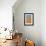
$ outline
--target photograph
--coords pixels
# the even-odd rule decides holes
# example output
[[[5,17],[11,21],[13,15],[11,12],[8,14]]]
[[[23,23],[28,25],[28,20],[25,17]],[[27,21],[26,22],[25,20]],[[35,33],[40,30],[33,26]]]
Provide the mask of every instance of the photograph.
[[[34,13],[24,13],[24,25],[26,26],[30,26],[34,25]]]

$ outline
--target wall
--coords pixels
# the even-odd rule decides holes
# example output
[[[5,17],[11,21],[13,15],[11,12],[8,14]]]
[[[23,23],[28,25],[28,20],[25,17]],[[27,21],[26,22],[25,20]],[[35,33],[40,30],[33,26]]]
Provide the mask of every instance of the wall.
[[[42,14],[41,19],[41,34],[42,46],[46,46],[46,0],[42,0],[41,5],[41,16]]]
[[[18,32],[22,32],[23,33],[23,37],[29,39],[34,40],[34,41],[36,45],[37,46],[41,46],[41,1],[39,0],[22,0],[24,1],[20,3],[17,7],[13,7],[14,13],[14,18],[15,20],[14,25],[15,23],[15,28],[16,30],[14,31],[18,30]],[[34,25],[32,26],[24,26],[24,13],[32,13],[33,11],[34,15]],[[14,6],[16,6],[15,4]],[[18,2],[19,2],[19,1],[18,0]]]
[[[0,0],[0,27],[6,27],[10,29],[12,29],[12,8],[13,4],[17,1],[15,0]]]

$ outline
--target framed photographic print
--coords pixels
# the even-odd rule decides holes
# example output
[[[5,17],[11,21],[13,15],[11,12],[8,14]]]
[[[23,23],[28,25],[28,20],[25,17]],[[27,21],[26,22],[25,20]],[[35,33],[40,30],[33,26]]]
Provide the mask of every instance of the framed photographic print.
[[[30,26],[34,25],[34,13],[24,13],[24,26]]]

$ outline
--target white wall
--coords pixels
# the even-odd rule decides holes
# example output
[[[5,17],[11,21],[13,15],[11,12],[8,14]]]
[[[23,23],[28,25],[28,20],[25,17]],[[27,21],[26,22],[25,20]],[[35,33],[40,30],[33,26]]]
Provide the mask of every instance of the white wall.
[[[46,0],[42,0],[41,5],[41,37],[42,39],[41,38],[42,42],[42,46],[46,46]]]
[[[14,7],[14,11],[15,21],[15,29],[19,30],[18,31],[18,32],[22,32],[24,34],[24,38],[28,37],[26,38],[31,39],[35,41],[36,46],[41,46],[41,1],[39,0],[24,0],[22,1],[24,2],[20,3],[21,4],[16,7]],[[33,11],[34,15],[34,25],[32,26],[24,26],[24,13],[32,13]],[[18,2],[19,2],[19,1],[18,0]],[[14,4],[14,6],[15,6],[15,5]],[[16,9],[15,10],[15,8],[16,8]]]
[[[6,27],[10,29],[12,28],[12,7],[16,1],[17,0],[0,0],[0,27]]]

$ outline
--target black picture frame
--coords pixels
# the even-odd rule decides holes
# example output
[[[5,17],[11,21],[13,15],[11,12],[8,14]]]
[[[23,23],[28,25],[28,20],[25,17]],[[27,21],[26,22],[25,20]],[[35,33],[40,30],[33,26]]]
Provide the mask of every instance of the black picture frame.
[[[24,26],[33,26],[34,24],[34,13],[24,13]]]

